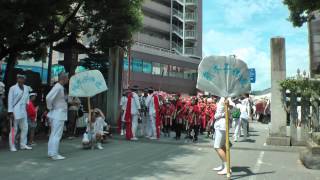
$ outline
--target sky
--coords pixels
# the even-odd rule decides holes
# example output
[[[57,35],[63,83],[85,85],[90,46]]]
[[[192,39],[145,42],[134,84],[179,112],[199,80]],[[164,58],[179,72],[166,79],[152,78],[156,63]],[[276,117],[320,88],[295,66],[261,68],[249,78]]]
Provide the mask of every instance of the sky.
[[[286,59],[287,77],[294,76],[298,68],[302,71],[305,70],[309,72],[308,32],[306,25],[300,28],[296,28],[287,20],[289,16],[289,12],[286,6],[282,4],[282,0],[203,0],[203,56],[218,55],[235,55],[246,62],[249,68],[255,68],[257,76],[256,81],[252,86],[252,90],[261,90],[271,87],[270,64],[270,39],[276,36],[280,36],[286,38]]]

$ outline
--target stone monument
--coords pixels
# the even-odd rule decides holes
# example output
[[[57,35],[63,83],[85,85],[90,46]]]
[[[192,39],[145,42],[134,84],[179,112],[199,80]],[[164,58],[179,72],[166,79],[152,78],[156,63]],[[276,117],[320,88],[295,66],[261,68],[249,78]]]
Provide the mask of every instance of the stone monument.
[[[269,136],[267,139],[267,144],[272,145],[290,146],[290,137],[288,137],[286,132],[287,124],[287,117],[286,119],[287,114],[283,105],[282,101],[284,96],[283,92],[281,92],[279,82],[286,79],[286,62],[285,43],[285,39],[281,37],[275,37],[271,39],[271,128],[269,131]]]

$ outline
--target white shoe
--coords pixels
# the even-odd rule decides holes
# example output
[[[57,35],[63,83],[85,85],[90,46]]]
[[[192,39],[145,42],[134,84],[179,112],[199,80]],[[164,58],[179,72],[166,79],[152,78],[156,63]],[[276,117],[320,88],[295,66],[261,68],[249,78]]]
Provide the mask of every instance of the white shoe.
[[[220,171],[224,169],[224,166],[222,165],[218,167],[211,169],[214,171]]]
[[[225,166],[225,168],[217,173],[219,175],[226,175],[227,173],[227,168]],[[230,168],[230,170],[230,175],[232,172]]]
[[[25,150],[32,150],[32,147],[31,147],[27,145],[22,145],[21,144],[20,149]]]
[[[150,137],[150,140],[157,140],[157,138],[155,137]]]
[[[121,134],[119,135],[123,136],[124,134],[124,130],[121,130]]]
[[[97,143],[97,147],[96,145],[97,149],[102,150],[104,149],[101,144],[102,143]]]
[[[49,157],[53,160],[63,160],[66,158],[63,156],[59,155],[56,155]]]
[[[12,152],[17,152],[17,149],[15,147],[11,147],[10,150]]]
[[[137,141],[139,139],[135,137],[134,137],[130,139],[132,140],[130,141]]]

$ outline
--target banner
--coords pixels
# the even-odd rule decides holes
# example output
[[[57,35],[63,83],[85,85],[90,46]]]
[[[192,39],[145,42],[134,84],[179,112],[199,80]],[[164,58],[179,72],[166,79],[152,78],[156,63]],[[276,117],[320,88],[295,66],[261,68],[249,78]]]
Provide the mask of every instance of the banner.
[[[208,92],[220,97],[233,97],[248,93],[251,91],[251,87],[249,73],[247,65],[243,61],[233,58],[235,57],[217,56],[211,56],[205,58],[200,62],[198,70],[197,88],[203,91]]]
[[[91,71],[86,71],[76,74],[75,75],[71,77],[69,85],[69,95],[75,97],[91,97],[104,91],[108,90],[105,80],[103,76],[100,71],[96,70],[89,70]]]

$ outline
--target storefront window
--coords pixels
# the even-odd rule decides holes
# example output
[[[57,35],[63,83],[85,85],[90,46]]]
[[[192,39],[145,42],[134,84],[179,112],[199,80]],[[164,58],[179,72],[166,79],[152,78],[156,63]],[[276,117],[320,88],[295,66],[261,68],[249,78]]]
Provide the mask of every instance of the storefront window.
[[[152,72],[152,63],[150,62],[143,61],[143,72],[149,74],[153,73]]]
[[[152,67],[153,65],[152,70],[152,74],[155,75],[161,75],[160,64],[161,63],[152,63]]]
[[[137,59],[133,59],[132,64],[132,68],[133,72],[143,72],[143,65],[142,60]]]
[[[124,70],[127,71],[128,71],[129,64],[128,59],[129,58],[124,58],[123,65]]]

